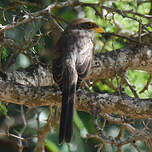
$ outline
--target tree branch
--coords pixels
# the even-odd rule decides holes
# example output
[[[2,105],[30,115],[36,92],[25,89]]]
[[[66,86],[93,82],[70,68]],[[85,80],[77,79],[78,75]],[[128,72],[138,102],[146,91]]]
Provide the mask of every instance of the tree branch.
[[[34,13],[28,13],[21,18],[23,19],[19,19],[21,20],[15,23],[1,26],[0,27],[0,32],[4,32],[8,30],[12,29],[18,26],[26,23],[30,23],[32,21],[42,18],[42,17],[50,15],[51,11],[51,9],[56,8],[61,8],[69,6],[73,7],[80,6],[88,6],[93,8],[95,7],[99,7],[104,9],[108,11],[109,12],[113,12],[111,13],[115,12],[123,16],[124,17],[130,18],[134,20],[139,21],[135,18],[131,17],[127,15],[128,13],[131,14],[136,15],[140,17],[147,18],[149,19],[152,18],[152,16],[150,15],[145,15],[135,12],[132,10],[122,10],[118,9],[105,6],[100,3],[85,3],[81,2],[78,0],[72,0],[74,1],[69,0],[68,1],[59,3],[55,3],[57,2],[51,4],[47,7],[46,8],[41,10]]]
[[[94,60],[92,64],[92,67],[86,79],[96,81],[107,78],[111,78],[115,77],[115,68],[117,68],[117,74],[120,75],[127,70],[132,69],[140,70],[145,71],[151,74],[152,72],[151,68],[152,64],[152,47],[150,46],[137,46],[131,47],[129,46],[127,47],[115,50],[110,52],[102,53],[95,54]],[[32,65],[32,66],[26,69],[24,69],[12,72],[8,72],[6,73],[8,78],[8,80],[12,80],[18,83],[26,85],[41,86],[51,86],[55,83],[53,83],[53,79],[51,71],[51,66],[41,65]]]
[[[78,90],[77,95],[79,100],[76,101],[76,109],[88,112],[91,112],[92,108],[98,108],[102,110],[102,113],[116,113],[122,115],[126,115],[126,114],[132,117],[133,118],[151,118],[152,108],[152,99],[135,99],[128,96],[124,94],[121,96],[117,94],[103,93],[91,93],[88,91],[82,90]],[[23,104],[31,108],[39,106],[50,105],[60,105],[60,101],[61,97],[60,92],[54,87],[30,87],[13,82],[7,81],[6,82],[0,81],[0,99],[4,101],[22,105]]]

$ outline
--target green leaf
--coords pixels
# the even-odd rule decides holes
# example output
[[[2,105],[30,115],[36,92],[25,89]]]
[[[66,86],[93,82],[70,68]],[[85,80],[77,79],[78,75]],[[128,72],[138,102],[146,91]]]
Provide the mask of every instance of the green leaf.
[[[7,117],[8,116],[7,113],[7,109],[5,105],[1,102],[0,103],[0,115],[5,115]]]
[[[6,61],[6,59],[8,55],[5,47],[3,47],[2,50],[2,60]]]
[[[79,116],[77,112],[78,111],[75,111],[74,118],[74,122],[75,124],[79,129],[82,137],[86,137],[86,135],[88,132],[84,124],[83,123],[83,122]]]
[[[59,152],[60,151],[58,147],[52,142],[51,141],[46,139],[45,141],[45,143],[46,141],[45,146],[47,149],[48,150],[51,152]]]

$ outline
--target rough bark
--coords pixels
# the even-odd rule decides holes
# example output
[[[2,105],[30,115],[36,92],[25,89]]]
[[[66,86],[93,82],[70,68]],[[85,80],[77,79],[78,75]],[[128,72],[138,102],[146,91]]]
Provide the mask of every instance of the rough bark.
[[[60,92],[57,87],[54,83],[51,72],[51,66],[32,65],[32,66],[26,69],[8,73],[5,74],[7,75],[1,74],[0,87],[0,98],[2,101],[15,103],[18,104],[23,104],[31,108],[34,107],[48,105],[52,105],[56,104],[60,105]],[[117,72],[121,75],[125,71],[130,69],[143,70],[151,73],[152,59],[152,51],[151,47],[145,46],[144,47],[128,48],[124,48],[120,49],[110,52],[106,53],[102,53],[95,55],[94,61],[91,69],[89,74],[87,78],[95,81],[107,78],[111,78],[115,76],[115,70],[117,67]],[[85,111],[90,112],[93,107],[97,107],[103,110],[101,112],[110,113],[118,113],[124,115],[129,115],[135,118],[151,118],[151,107],[152,103],[151,99],[137,99],[129,97],[124,94],[96,93],[92,93],[84,90],[79,90],[77,94],[79,99],[76,103],[77,110],[81,110]]]

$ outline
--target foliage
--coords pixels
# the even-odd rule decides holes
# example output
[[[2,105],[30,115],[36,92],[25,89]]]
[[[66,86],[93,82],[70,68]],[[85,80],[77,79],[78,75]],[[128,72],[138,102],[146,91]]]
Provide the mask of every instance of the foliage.
[[[0,115],[3,115],[8,116],[7,113],[7,109],[5,105],[1,103],[3,102],[0,102],[0,103]]]

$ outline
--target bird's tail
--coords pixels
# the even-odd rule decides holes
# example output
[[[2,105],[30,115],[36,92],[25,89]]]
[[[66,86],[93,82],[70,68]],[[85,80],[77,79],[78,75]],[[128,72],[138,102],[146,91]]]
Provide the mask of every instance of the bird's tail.
[[[60,121],[59,139],[59,144],[61,144],[65,138],[66,143],[67,142],[68,144],[71,140],[73,131],[73,124],[74,106],[75,96],[77,80],[78,76],[76,70],[72,67],[66,67],[64,70],[63,74],[62,91],[62,107]]]

